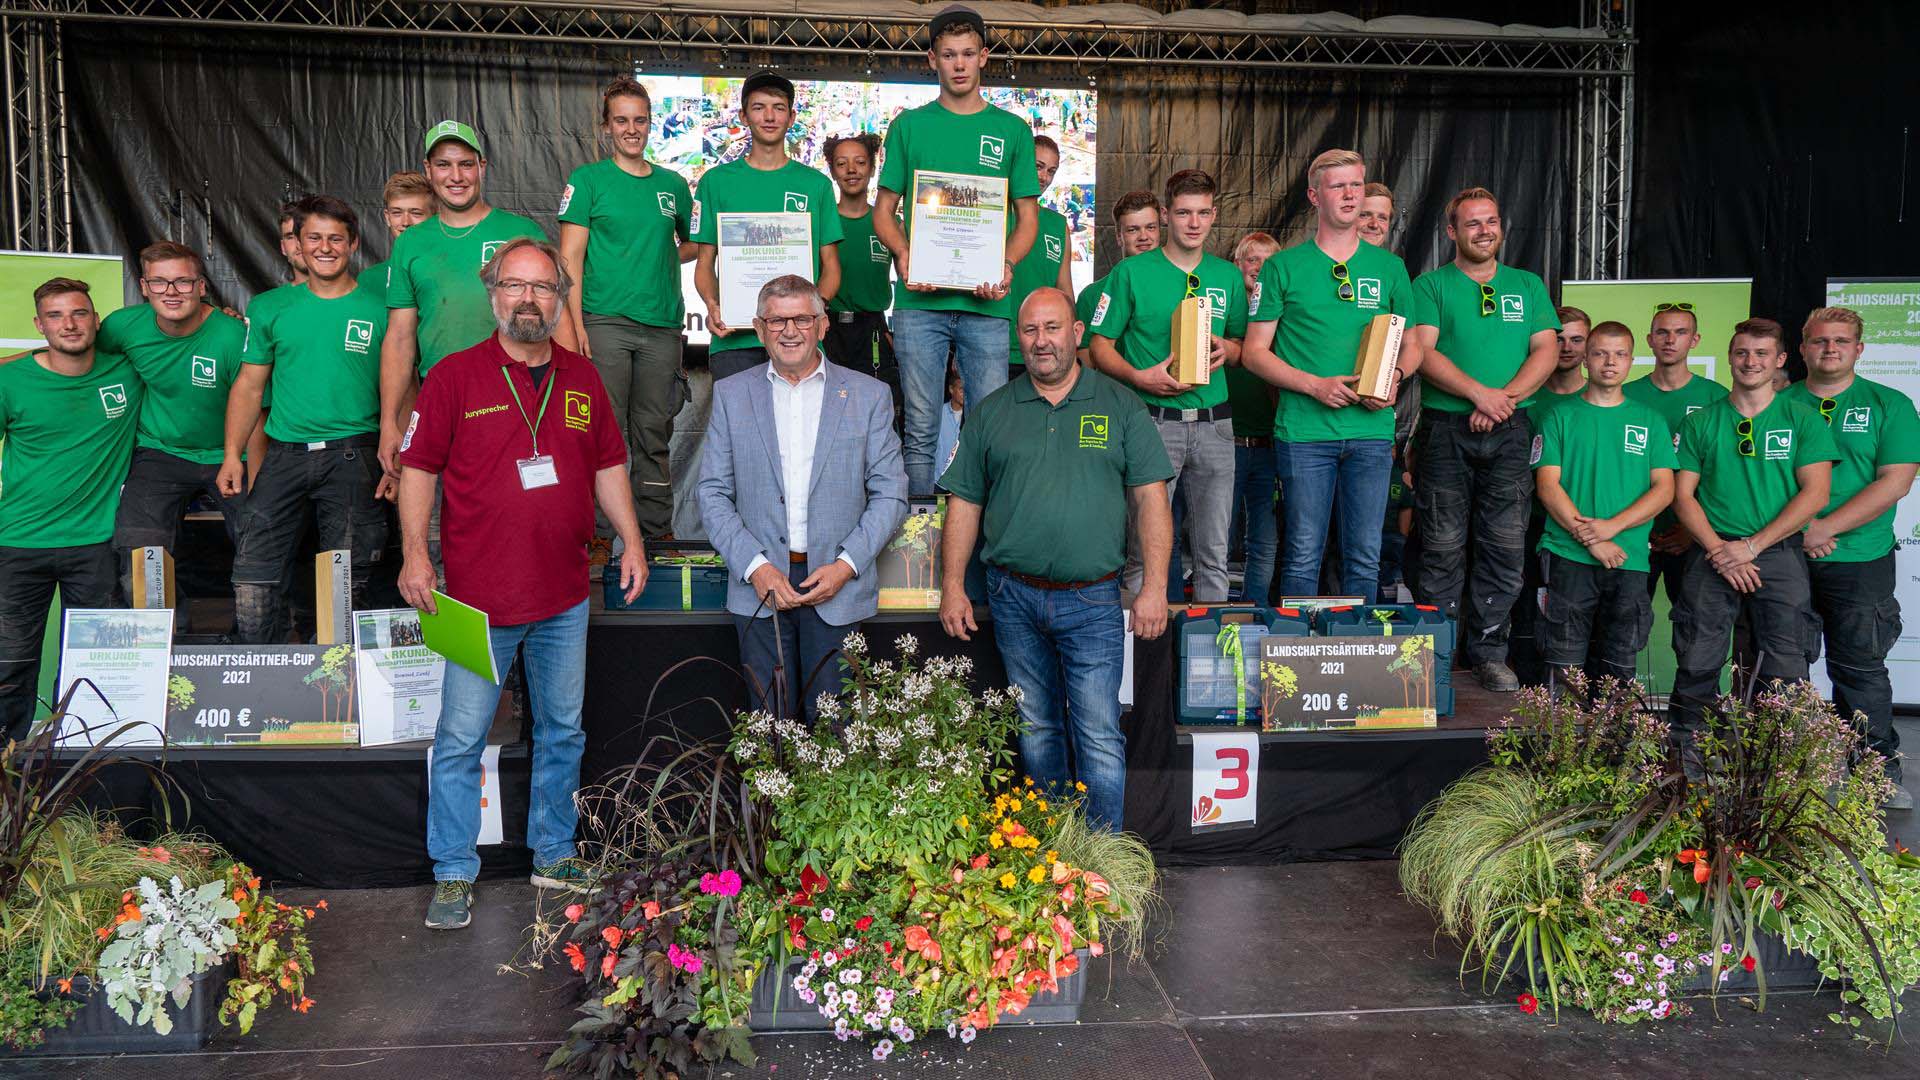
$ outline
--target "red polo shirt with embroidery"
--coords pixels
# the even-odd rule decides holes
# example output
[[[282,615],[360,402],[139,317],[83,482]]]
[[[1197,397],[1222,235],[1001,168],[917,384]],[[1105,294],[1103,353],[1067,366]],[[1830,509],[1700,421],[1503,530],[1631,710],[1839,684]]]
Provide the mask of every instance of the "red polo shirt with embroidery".
[[[553,617],[585,600],[589,586],[589,545],[594,529],[594,476],[599,469],[625,464],[626,443],[593,363],[554,343],[547,379],[553,387],[543,416],[540,409],[545,387],[537,388],[528,367],[508,355],[496,336],[444,359],[429,371],[416,402],[400,455],[404,466],[439,474],[442,487],[441,535],[448,594],[487,613],[493,625],[518,625]],[[525,489],[518,462],[536,454],[530,422],[538,418],[538,454],[552,457],[558,483]]]

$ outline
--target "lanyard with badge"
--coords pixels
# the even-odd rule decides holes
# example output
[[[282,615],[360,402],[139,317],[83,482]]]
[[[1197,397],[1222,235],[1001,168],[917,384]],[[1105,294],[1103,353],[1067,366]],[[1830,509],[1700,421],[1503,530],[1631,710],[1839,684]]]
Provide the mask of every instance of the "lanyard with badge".
[[[508,366],[501,366],[502,373],[507,383],[514,402],[527,426],[533,441],[533,456],[516,460],[520,482],[524,491],[556,485],[558,480],[554,459],[551,455],[541,455],[538,445],[538,428],[544,417],[557,376],[549,372],[536,416],[529,418],[514,384]]]

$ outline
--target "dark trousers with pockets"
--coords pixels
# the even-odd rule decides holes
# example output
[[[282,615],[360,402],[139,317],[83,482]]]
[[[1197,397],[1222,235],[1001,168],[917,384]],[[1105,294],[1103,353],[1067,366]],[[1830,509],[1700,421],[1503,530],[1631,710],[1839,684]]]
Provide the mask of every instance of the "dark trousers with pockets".
[[[0,737],[11,741],[27,736],[35,710],[43,644],[49,610],[57,586],[65,608],[100,608],[112,605],[117,576],[113,546],[108,542],[68,547],[46,548],[0,547],[0,730]]]
[[[1805,680],[1816,640],[1815,617],[1811,605],[1807,562],[1799,533],[1758,552],[1754,562],[1763,584],[1753,593],[1739,593],[1710,564],[1702,548],[1689,549],[1682,585],[1686,600],[1684,614],[1677,609],[1673,629],[1676,671],[1668,718],[1676,738],[1686,737],[1705,726],[1704,716],[1717,697],[1719,679],[1729,657],[1733,627],[1738,616],[1746,615],[1758,656],[1757,673],[1761,682]]]
[[[1638,653],[1645,646],[1651,627],[1651,607],[1643,571],[1605,568],[1541,551],[1539,558],[1546,587],[1545,607],[1536,624],[1541,662],[1555,670],[1582,669],[1596,677],[1610,675],[1625,682],[1634,678]]]
[[[1425,409],[1416,439],[1416,510],[1422,545],[1417,598],[1457,619],[1467,661],[1474,665],[1507,659],[1513,609],[1523,587],[1526,533],[1534,488],[1530,461],[1532,426],[1526,410],[1519,410],[1488,432],[1472,432],[1468,414],[1447,412]]]
[[[823,693],[838,696],[841,686],[838,664],[830,659],[838,650],[846,634],[860,630],[860,624],[834,626],[825,622],[814,607],[803,605],[774,615],[755,618],[732,616],[739,636],[742,669],[749,675],[749,707],[792,719],[804,715],[809,724],[818,719],[817,697]],[[805,564],[795,563],[790,565],[790,579],[796,590],[808,575]],[[777,665],[782,667],[785,687],[784,700],[774,697],[774,672]]]
[[[1892,686],[1885,658],[1903,630],[1900,606],[1894,592],[1896,579],[1895,551],[1891,551],[1877,560],[1841,563],[1807,560],[1813,607],[1821,622],[1824,635],[1827,671],[1833,685],[1832,697],[1838,714],[1850,720],[1861,713],[1868,747],[1888,758],[1898,779],[1898,734],[1892,723]]]
[[[373,494],[383,473],[376,454],[378,436],[366,435],[327,443],[324,448],[309,449],[308,444],[270,441],[265,460],[241,515],[240,539],[233,570],[236,606],[236,634],[243,643],[269,643],[281,625],[282,582],[288,578],[296,550],[310,520],[317,524],[320,551],[349,550],[354,607],[362,606],[374,565],[382,560],[390,532],[389,507]]]
[[[837,365],[878,379],[889,387],[894,403],[894,424],[897,435],[904,432],[904,404],[900,374],[884,312],[831,312],[829,316],[829,329],[823,345],[827,358]]]
[[[135,586],[131,571],[130,552],[136,548],[158,546],[172,553],[177,539],[180,522],[188,504],[202,492],[212,497],[220,509],[229,541],[238,546],[238,523],[245,496],[228,497],[220,492],[217,481],[220,465],[194,462],[150,447],[135,448],[115,519],[113,546],[118,564],[123,599],[130,604]]]

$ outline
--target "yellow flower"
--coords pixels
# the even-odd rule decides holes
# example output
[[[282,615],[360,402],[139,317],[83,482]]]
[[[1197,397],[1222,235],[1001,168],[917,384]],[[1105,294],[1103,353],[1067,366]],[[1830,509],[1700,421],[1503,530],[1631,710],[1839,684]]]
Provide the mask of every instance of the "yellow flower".
[[[958,820],[958,825],[963,829],[970,829],[971,827],[968,816],[962,815]]]
[[[1083,793],[1087,791],[1086,785],[1082,782],[1077,782],[1076,780],[1075,787],[1076,791]]]
[[[1000,833],[996,831],[989,836],[989,843],[992,848],[997,849],[1002,848],[1004,841]]]
[[[1036,801],[1036,805],[1039,810],[1044,811],[1049,810],[1049,805],[1047,801],[1043,799]]]
[[[1018,813],[1022,808],[1022,802],[1016,798],[1010,801],[1009,808],[1011,812]]]
[[[1032,883],[1038,883],[1042,881],[1045,876],[1047,870],[1042,866],[1037,864],[1029,870],[1027,877]]]
[[[999,882],[1003,889],[1010,889],[1014,888],[1016,881],[1015,876],[1010,872],[1006,872],[1000,877]]]
[[[1024,782],[1026,787],[1033,787],[1035,782],[1031,776],[1026,777]]]
[[[1057,850],[1049,850],[1046,854],[1045,859],[1048,864],[1052,864],[1057,862],[1059,857]]]

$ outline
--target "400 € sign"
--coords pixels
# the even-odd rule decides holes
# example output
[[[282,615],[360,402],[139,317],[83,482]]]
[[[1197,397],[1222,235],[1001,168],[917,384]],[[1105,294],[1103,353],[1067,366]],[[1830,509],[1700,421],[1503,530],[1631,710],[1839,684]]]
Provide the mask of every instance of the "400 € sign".
[[[264,746],[358,744],[352,647],[344,644],[329,646],[176,646],[172,652],[167,695],[167,730],[170,743],[187,745]]]

